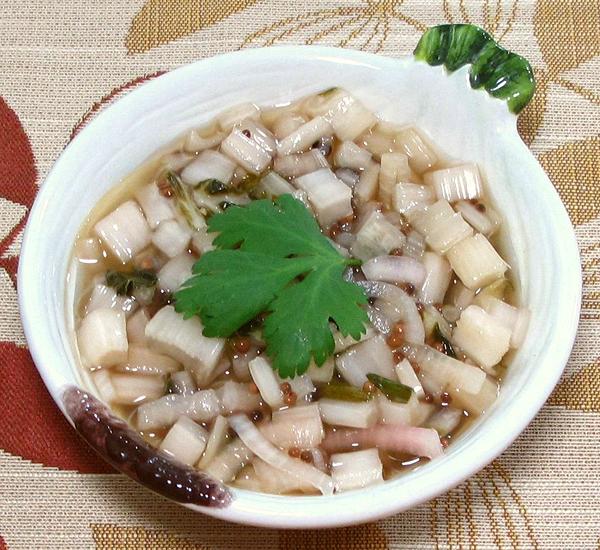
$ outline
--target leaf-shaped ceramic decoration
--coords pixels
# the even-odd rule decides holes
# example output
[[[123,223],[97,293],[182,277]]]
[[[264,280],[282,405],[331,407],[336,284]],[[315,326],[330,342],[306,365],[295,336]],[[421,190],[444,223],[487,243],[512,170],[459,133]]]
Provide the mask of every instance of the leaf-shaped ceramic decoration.
[[[530,63],[522,57],[499,46],[487,32],[475,25],[461,24],[452,24],[433,27],[427,30],[422,36],[414,51],[415,58],[431,65],[444,65],[448,71],[452,72],[470,63],[470,84],[473,89],[484,88],[492,96],[506,101],[510,111],[516,114],[520,112],[532,98],[535,90],[535,81]]]
[[[129,53],[143,53],[153,48],[172,41],[214,24],[256,3],[257,0],[239,0],[232,2],[217,0],[148,0],[147,2],[134,18],[126,38],[126,46]]]

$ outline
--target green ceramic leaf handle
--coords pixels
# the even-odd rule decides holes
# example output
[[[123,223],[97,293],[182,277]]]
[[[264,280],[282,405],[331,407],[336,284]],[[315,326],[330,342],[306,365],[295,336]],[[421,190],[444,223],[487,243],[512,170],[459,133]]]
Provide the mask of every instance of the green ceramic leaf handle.
[[[491,96],[506,100],[509,110],[516,115],[529,103],[535,91],[535,81],[531,66],[526,59],[499,46],[489,34],[478,26],[467,24],[447,24],[429,28],[422,36],[414,51],[415,58],[431,65],[444,65],[448,71],[452,72],[467,64],[471,65],[469,71],[471,87],[475,89],[484,88]]]

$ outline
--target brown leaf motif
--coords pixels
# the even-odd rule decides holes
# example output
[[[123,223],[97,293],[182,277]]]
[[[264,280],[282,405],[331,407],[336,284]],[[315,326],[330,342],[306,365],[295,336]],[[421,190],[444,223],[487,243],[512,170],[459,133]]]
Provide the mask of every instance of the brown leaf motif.
[[[91,523],[92,536],[97,550],[111,550],[117,548],[121,550],[146,550],[150,549],[175,550],[207,550],[208,546],[193,543],[186,539],[160,530],[146,529],[142,527],[128,527],[107,523]]]
[[[600,214],[600,187],[598,183],[600,179],[600,137],[593,137],[584,140],[568,143],[539,155],[539,160],[560,194],[574,224],[581,224],[593,219]]]
[[[153,48],[172,41],[214,24],[254,4],[259,0],[232,0],[228,1],[214,0],[149,0],[134,18],[126,38],[126,46],[129,54],[145,52]]]
[[[335,549],[356,550],[367,548],[371,550],[387,550],[389,547],[383,531],[374,523],[358,526],[338,529],[320,530],[289,530],[281,531],[279,543],[280,550],[331,550]]]
[[[600,413],[600,357],[595,362],[586,366],[576,373],[568,377],[559,383],[552,394],[549,400],[549,404],[565,407],[566,409],[580,411]]]

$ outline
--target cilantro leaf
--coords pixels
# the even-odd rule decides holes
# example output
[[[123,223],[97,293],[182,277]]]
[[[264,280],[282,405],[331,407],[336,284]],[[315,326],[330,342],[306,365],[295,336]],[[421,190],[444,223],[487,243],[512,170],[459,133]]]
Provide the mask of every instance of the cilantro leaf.
[[[366,314],[360,306],[368,301],[361,287],[343,279],[343,273],[347,266],[357,264],[358,260],[343,257],[322,234],[316,221],[302,203],[289,195],[283,195],[275,201],[261,200],[214,215],[208,222],[209,231],[220,233],[213,241],[217,249],[203,255],[193,268],[193,275],[175,295],[175,308],[187,318],[196,315],[201,316],[205,335],[211,337],[228,337],[263,311],[271,312],[264,324],[264,336],[267,343],[267,354],[273,359],[273,366],[282,377],[292,377],[306,371],[312,357],[320,366],[334,351],[334,342],[329,325],[330,319],[335,322],[344,336],[349,334],[357,340],[365,332]]]

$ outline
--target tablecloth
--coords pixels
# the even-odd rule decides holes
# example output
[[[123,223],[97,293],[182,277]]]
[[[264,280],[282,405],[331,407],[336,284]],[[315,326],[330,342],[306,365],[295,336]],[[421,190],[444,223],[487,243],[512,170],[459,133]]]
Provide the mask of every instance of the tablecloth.
[[[600,3],[596,0],[358,0],[299,2],[280,0],[102,0],[0,0],[0,378],[0,549],[205,549],[238,548],[282,549],[501,548],[600,548],[600,186]],[[74,434],[51,401],[30,358],[19,319],[15,285],[20,242],[27,214],[37,190],[55,159],[79,128],[109,103],[141,83],[175,67],[226,51],[286,43],[327,44],[397,56],[409,54],[425,27],[445,22],[471,22],[485,27],[508,48],[529,58],[535,70],[538,86],[536,97],[518,119],[522,136],[543,165],[563,199],[576,230],[584,271],[583,307],[577,341],[561,381],[539,415],[508,450],[484,470],[445,495],[409,511],[375,523],[345,529],[289,532],[238,526],[204,517],[157,497],[104,465]]]

